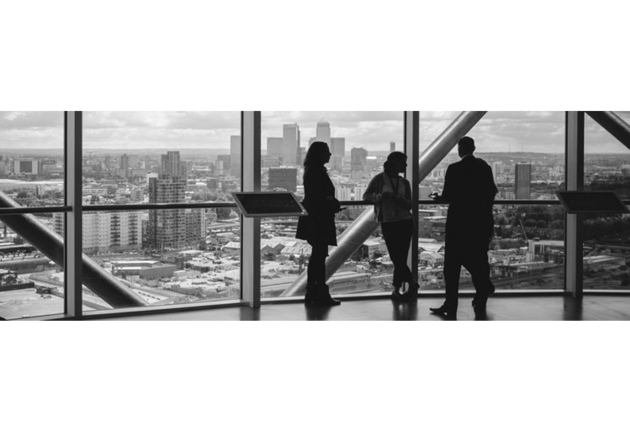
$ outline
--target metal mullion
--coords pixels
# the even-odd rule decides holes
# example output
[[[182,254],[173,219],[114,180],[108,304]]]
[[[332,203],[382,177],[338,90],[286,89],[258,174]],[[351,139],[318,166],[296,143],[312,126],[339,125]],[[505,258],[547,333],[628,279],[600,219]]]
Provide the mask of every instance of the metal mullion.
[[[65,284],[65,311],[67,316],[73,318],[80,318],[82,314],[82,111],[66,111],[65,116],[65,192],[66,205],[70,207],[66,214],[66,228],[64,236],[65,246],[64,280]]]
[[[256,308],[260,307],[261,288],[260,273],[260,218],[244,218],[241,214],[241,289],[242,299],[248,303],[250,307]],[[245,192],[259,192],[261,188],[261,111],[243,111],[241,115],[241,180],[241,190]]]
[[[566,191],[579,191],[584,189],[584,112],[576,111],[567,111],[565,117],[566,121],[565,140],[565,177]],[[571,293],[573,297],[583,297],[583,216],[578,214],[566,214],[565,231],[565,283],[567,292]]]
[[[410,182],[411,186],[411,195],[412,203],[417,203],[419,199],[419,188],[420,184],[418,163],[420,155],[419,142],[419,111],[404,111],[404,150],[407,157],[407,169],[405,175]],[[413,205],[411,211],[412,212],[413,228],[410,247],[408,255],[408,264],[415,279],[418,274],[418,232],[419,228],[418,223],[418,205]]]

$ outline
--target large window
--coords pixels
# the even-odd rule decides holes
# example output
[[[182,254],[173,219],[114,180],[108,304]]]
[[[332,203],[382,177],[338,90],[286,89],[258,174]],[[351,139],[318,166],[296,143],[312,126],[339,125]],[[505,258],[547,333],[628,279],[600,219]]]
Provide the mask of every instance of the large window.
[[[26,213],[0,216],[0,317],[7,319],[39,316],[63,313],[65,309],[63,300],[64,294],[63,279],[54,279],[54,275],[63,267],[63,238],[46,238],[53,228],[55,218],[64,221],[64,212],[54,207],[64,207],[64,112],[0,112],[0,209],[27,207],[33,210]],[[36,208],[44,208],[49,211],[40,211],[34,214]]]
[[[475,140],[475,156],[483,159],[491,166],[498,190],[497,200],[557,200],[555,192],[564,188],[564,112],[489,112],[466,134]],[[492,278],[498,289],[562,289],[564,282],[564,214],[561,206],[538,205],[534,204],[515,205],[495,205],[495,237],[489,253]],[[418,279],[422,290],[444,289],[442,270],[445,250],[445,225],[448,206],[437,206],[427,203],[420,205],[418,222],[419,236]],[[421,152],[460,114],[453,112],[422,112],[420,118]],[[427,200],[430,193],[442,191],[447,166],[459,160],[456,145],[451,152],[421,183],[419,192],[420,200]],[[462,268],[461,289],[472,288],[469,274]]]
[[[495,234],[488,253],[491,271],[491,278],[497,289],[555,289],[564,290],[564,211],[561,205],[494,205],[495,219]],[[419,257],[418,280],[422,290],[444,290],[443,271],[445,248],[444,238],[446,214],[446,208],[440,206],[422,205],[420,209],[419,226]],[[463,291],[473,289],[469,273],[462,267],[460,287]]]
[[[156,306],[240,298],[240,219],[230,193],[241,189],[241,157],[240,112],[85,112],[84,117],[83,210],[83,250],[112,281],[112,289],[130,293],[132,300],[117,306],[101,299],[90,287],[91,280],[85,279],[85,307],[96,304],[103,308],[143,305]],[[176,205],[170,208],[151,210],[151,206],[163,206]]]
[[[519,200],[557,199],[555,192],[563,189],[564,175],[564,112],[535,112],[489,112],[466,134],[475,140],[476,150],[475,155],[484,159],[491,166],[499,192],[496,199]],[[450,112],[442,113],[435,112],[429,113],[422,112],[420,120],[421,128],[421,151],[455,118],[457,113]],[[445,172],[449,164],[459,160],[456,146],[421,184],[420,199],[426,199],[431,191],[440,191],[443,186]],[[422,138],[423,122],[427,123],[425,136],[433,139]]]
[[[391,151],[404,151],[404,124],[402,112],[262,112],[262,190],[285,190],[293,192],[301,198],[304,193],[302,182],[303,160],[310,144],[315,140],[328,142],[332,155],[327,167],[329,175],[335,187],[336,197],[343,202],[360,201],[371,178],[381,172],[384,162]],[[261,233],[261,290],[263,298],[275,297],[285,292],[306,269],[310,255],[310,246],[304,241],[295,239],[296,218],[263,219]],[[378,229],[343,265],[328,282],[334,294],[340,294],[392,291],[391,280],[383,282],[391,273],[391,268],[375,264],[388,259],[387,249]],[[348,203],[347,208],[336,216],[338,236],[364,211],[372,211],[372,205],[353,206]]]
[[[630,217],[626,214],[587,214],[583,216],[584,256],[583,289],[626,290],[630,289]],[[586,190],[598,191],[603,190],[613,191],[628,204],[630,200],[630,151],[615,138],[587,115],[585,115],[584,185]],[[630,121],[630,112],[615,113],[627,122]]]
[[[196,304],[241,299],[242,254],[241,217],[230,193],[241,190],[241,112],[87,112],[83,113],[82,168],[66,174],[82,176],[83,312],[139,307]],[[0,318],[11,319],[64,313],[68,276],[64,270],[64,235],[68,235],[65,195],[64,115],[60,112],[1,112],[0,117],[0,208]],[[555,191],[564,189],[564,112],[488,112],[467,134],[476,140],[476,155],[491,164],[499,192],[495,213],[495,236],[489,255],[493,280],[498,289],[561,289],[564,285],[564,211],[556,201]],[[347,208],[335,217],[338,236],[360,216],[372,212],[372,205],[359,202],[371,178],[382,171],[383,161],[392,150],[404,151],[403,112],[263,112],[261,128],[261,190],[288,190],[303,198],[303,160],[311,141],[328,141],[332,155],[327,167],[338,197]],[[630,285],[630,228],[628,215],[585,215],[584,220],[584,288],[625,289]],[[295,287],[308,264],[311,246],[295,237],[297,217],[274,217],[261,220],[261,297],[285,296]],[[426,199],[431,191],[442,191],[446,167],[458,159],[455,147],[420,184],[418,277],[422,290],[443,290],[444,227],[447,209]],[[615,190],[623,200],[630,200],[630,152],[587,115],[585,122],[585,189],[590,190]],[[390,293],[393,267],[378,227],[340,266],[329,282],[333,294]],[[433,142],[460,113],[456,112],[421,112],[420,117],[420,152]],[[468,274],[462,269],[462,290],[472,289]],[[617,114],[629,122],[630,113],[622,112]]]

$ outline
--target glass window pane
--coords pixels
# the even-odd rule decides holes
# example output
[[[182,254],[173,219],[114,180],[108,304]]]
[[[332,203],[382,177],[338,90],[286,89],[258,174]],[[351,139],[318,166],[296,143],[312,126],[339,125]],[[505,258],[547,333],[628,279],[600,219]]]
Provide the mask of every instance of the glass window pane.
[[[46,238],[54,229],[54,220],[64,221],[64,213],[21,215],[5,216],[0,224],[0,317],[6,320],[64,313],[64,283],[62,262],[64,257],[63,240]],[[55,263],[50,257],[55,257],[61,262]]]
[[[475,140],[475,156],[482,158],[492,167],[499,192],[496,199],[524,199],[528,200],[547,199],[557,199],[555,192],[563,189],[564,177],[564,116],[564,112],[546,112],[540,111],[518,112],[489,112],[466,134]],[[458,161],[457,145],[421,184],[420,197],[425,200],[432,191],[442,191],[445,173],[449,164]],[[458,113],[421,112],[421,131],[423,121],[427,123],[428,135],[435,139]],[[433,140],[425,141],[427,146]],[[421,143],[421,151],[425,148]]]
[[[626,214],[601,214],[587,214],[583,215],[584,235],[583,288],[603,290],[630,290],[630,216]],[[585,138],[584,181],[585,189],[595,191],[615,191],[626,204],[630,204],[630,150],[587,115],[585,115]],[[625,122],[630,121],[630,112],[616,112]]]
[[[342,201],[360,201],[371,178],[381,172],[383,164],[388,154],[393,151],[404,151],[404,129],[403,112],[329,112],[262,112],[262,190],[284,190],[295,192],[299,198],[303,197],[304,191],[302,182],[304,157],[311,143],[316,140],[328,143],[332,155],[327,167],[329,175],[335,187],[336,198]],[[261,288],[263,298],[275,297],[284,292],[307,267],[311,247],[304,241],[295,239],[297,218],[272,218],[262,220],[261,237]],[[388,285],[371,282],[371,276],[377,275],[374,268],[371,274],[369,261],[380,258],[379,253],[374,254],[380,243],[385,246],[377,231],[336,273],[328,282],[334,294],[360,293],[391,290],[391,276]],[[336,217],[338,236],[364,211],[372,211],[372,205],[350,206]]]
[[[30,207],[57,206],[64,206],[64,112],[34,111],[0,111],[0,194],[9,199],[11,204]],[[9,204],[3,200],[5,206]]]
[[[491,278],[497,289],[564,289],[564,211],[562,205],[495,205],[495,235],[488,254],[491,270]],[[418,279],[422,290],[444,290],[443,267],[446,249],[444,239],[446,216],[446,206],[421,205],[419,221],[419,260]],[[474,290],[469,273],[462,267],[460,279],[460,291]]]
[[[230,192],[240,190],[240,112],[84,112],[84,135],[83,190],[84,204],[102,204],[212,202],[233,201]]]
[[[95,277],[96,281],[113,276],[115,280],[105,290],[130,290],[141,298],[140,305],[128,304],[113,307],[105,295],[101,295],[102,287],[92,285],[94,281],[84,277],[84,310],[120,308],[136,306],[156,306],[240,299],[240,220],[236,212],[236,207],[225,208],[122,211],[83,212],[83,250],[98,266],[105,277]]]

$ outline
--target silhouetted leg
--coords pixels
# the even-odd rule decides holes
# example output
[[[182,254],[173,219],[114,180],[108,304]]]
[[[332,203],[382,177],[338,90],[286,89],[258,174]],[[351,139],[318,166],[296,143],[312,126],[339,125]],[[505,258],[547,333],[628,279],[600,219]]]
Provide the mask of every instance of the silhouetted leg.
[[[321,283],[321,284],[325,283],[325,260],[328,253],[326,245],[312,245],[312,250],[307,270],[307,285],[314,285]]]
[[[390,258],[394,265],[393,284],[395,288],[400,288],[403,282],[411,282],[412,278],[412,274],[407,264],[407,259],[409,247],[411,239],[412,225],[412,220],[405,221],[382,223],[381,225],[383,234]]]
[[[471,255],[468,261],[467,270],[471,273],[472,280],[476,293],[473,299],[473,305],[483,307],[486,305],[488,297],[494,290],[494,286],[490,279],[490,267],[488,259],[487,250],[484,245],[471,251]]]
[[[460,274],[462,265],[459,250],[451,250],[449,253],[449,247],[453,249],[453,244],[446,247],[445,256],[444,270],[445,290],[445,301],[444,306],[452,311],[456,311],[458,306],[458,291]]]

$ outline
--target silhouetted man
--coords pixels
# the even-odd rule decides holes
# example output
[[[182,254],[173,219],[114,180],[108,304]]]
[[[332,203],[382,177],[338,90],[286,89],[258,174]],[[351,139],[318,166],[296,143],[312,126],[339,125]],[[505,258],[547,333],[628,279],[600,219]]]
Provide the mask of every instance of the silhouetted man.
[[[497,190],[490,166],[483,160],[472,155],[475,149],[474,140],[469,137],[462,137],[458,143],[458,150],[461,160],[448,166],[442,196],[434,194],[433,198],[438,202],[449,203],[446,225],[444,275],[446,287],[446,296],[444,304],[438,308],[429,308],[434,313],[455,320],[458,304],[458,291],[461,266],[465,267],[471,275],[476,293],[473,300],[473,305],[476,314],[484,314],[488,297],[494,292],[494,286],[490,279],[490,269],[487,252],[493,236],[494,224],[492,207]]]

